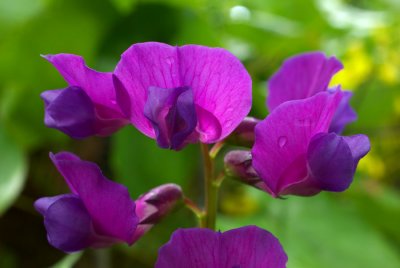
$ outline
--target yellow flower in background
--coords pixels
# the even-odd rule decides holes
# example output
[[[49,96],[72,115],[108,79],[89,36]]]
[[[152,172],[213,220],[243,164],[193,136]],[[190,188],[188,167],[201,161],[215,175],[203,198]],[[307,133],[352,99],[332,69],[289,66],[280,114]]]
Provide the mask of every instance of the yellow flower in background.
[[[378,73],[379,78],[384,82],[389,85],[391,85],[396,84],[399,80],[399,73],[398,68],[394,63],[388,62],[386,62],[379,66]]]
[[[350,44],[349,48],[345,54],[343,62],[344,66],[344,69],[334,76],[333,80],[331,81],[331,85],[341,84],[344,89],[349,90],[355,90],[370,74],[372,70],[373,65],[372,60],[370,56],[366,51],[363,43],[359,42],[355,42]]]
[[[384,177],[386,169],[385,165],[382,159],[370,152],[370,153],[366,155],[363,159],[360,160],[358,167],[359,171],[367,173],[370,178],[375,179],[381,179]]]

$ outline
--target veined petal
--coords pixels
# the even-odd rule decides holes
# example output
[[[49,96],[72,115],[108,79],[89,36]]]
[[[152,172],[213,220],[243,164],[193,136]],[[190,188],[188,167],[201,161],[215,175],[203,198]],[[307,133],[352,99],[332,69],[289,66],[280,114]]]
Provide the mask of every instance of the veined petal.
[[[337,91],[332,93],[327,92],[321,92],[307,99],[285,102],[274,110],[270,115],[256,126],[255,131],[255,142],[252,150],[253,162],[253,167],[269,188],[277,197],[280,191],[288,185],[303,179],[307,175],[306,162],[306,154],[309,142],[314,135],[321,132],[327,132],[333,116],[342,97],[342,91]]]
[[[95,231],[100,235],[111,237],[124,241],[130,244],[133,242],[133,235],[138,223],[138,219],[135,213],[135,204],[129,195],[128,189],[124,186],[109,180],[103,176],[98,166],[93,163],[81,160],[77,157],[69,153],[59,153],[57,154],[50,154],[51,159],[70,187],[80,198],[91,217]]]
[[[307,98],[312,96],[319,92],[326,90],[331,79],[334,74],[343,68],[343,65],[334,57],[327,58],[322,52],[309,52],[292,57],[286,60],[278,71],[269,79],[268,84],[269,91],[267,101],[267,106],[270,112],[271,112],[279,105],[287,101]]]
[[[118,97],[118,101],[125,112],[129,112],[132,124],[147,136],[155,138],[155,133],[151,124],[143,113],[145,104],[148,97],[148,87],[154,87],[169,89],[184,87],[190,87],[193,91],[193,97],[197,113],[199,138],[202,142],[209,143],[215,142],[229,135],[248,113],[251,105],[251,81],[250,77],[240,61],[227,51],[220,48],[211,48],[195,45],[188,45],[180,47],[175,47],[160,43],[151,42],[134,45],[124,52],[114,73],[123,86],[118,87],[119,96],[130,96],[130,103],[123,101],[123,97]]]
[[[167,268],[171,267],[182,268],[190,267],[195,268],[206,268],[210,267],[221,268],[244,267],[265,267],[284,268],[288,258],[279,242],[273,235],[266,231],[255,226],[247,226],[241,228],[235,229],[222,233],[200,228],[184,229],[179,229],[174,232],[169,242],[160,248],[158,257],[155,268]]]

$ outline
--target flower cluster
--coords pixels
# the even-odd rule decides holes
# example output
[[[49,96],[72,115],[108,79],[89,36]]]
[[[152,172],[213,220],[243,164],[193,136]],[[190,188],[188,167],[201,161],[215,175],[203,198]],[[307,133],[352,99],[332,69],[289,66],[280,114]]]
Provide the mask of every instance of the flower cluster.
[[[243,182],[265,191],[274,197],[285,195],[311,196],[323,191],[343,191],[350,186],[359,160],[370,150],[369,139],[364,135],[341,136],[344,127],[357,118],[350,105],[351,92],[341,90],[339,85],[329,87],[331,77],[343,67],[336,58],[317,52],[303,54],[288,59],[270,80],[267,104],[270,114],[263,120],[247,117],[252,103],[251,78],[239,60],[226,50],[195,45],[176,47],[160,43],[151,42],[132,45],[123,53],[113,72],[103,73],[88,68],[81,57],[69,54],[48,55],[43,57],[54,65],[69,85],[65,88],[46,91],[41,94],[45,107],[45,126],[57,129],[74,138],[80,139],[95,135],[108,136],[130,123],[146,136],[156,140],[159,147],[178,151],[190,143],[214,144],[219,143],[251,144],[251,150],[232,150],[225,155],[225,172]],[[127,188],[104,177],[96,164],[82,160],[72,153],[49,154],[52,161],[69,186],[71,193],[37,199],[34,207],[43,215],[49,243],[62,251],[72,252],[90,248],[106,247],[121,241],[131,245],[147,232],[171,210],[184,197],[181,188],[174,184],[165,184],[153,189],[134,200],[130,198]],[[247,226],[222,233],[203,228],[178,229],[161,249],[155,267],[269,267],[280,268],[286,266],[287,257],[278,240],[270,233],[255,226]],[[206,191],[218,184],[212,176],[213,158],[218,151],[219,146],[205,155]],[[200,217],[211,217],[210,205],[203,211],[191,202],[190,207]],[[213,195],[207,192],[206,199]]]

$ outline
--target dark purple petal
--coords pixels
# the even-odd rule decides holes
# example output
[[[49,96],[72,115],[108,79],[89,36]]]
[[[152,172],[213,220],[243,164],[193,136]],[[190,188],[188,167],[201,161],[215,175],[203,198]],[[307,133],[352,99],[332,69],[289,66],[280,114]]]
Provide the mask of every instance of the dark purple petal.
[[[83,161],[69,153],[60,153],[56,154],[49,154],[52,160],[59,171],[63,176],[72,190],[79,196],[88,212],[93,222],[93,226],[96,232],[100,235],[110,237],[127,242],[130,245],[133,241],[133,235],[138,223],[138,219],[135,213],[135,204],[129,195],[128,189],[124,186],[109,180],[103,176],[98,166],[91,162]]]
[[[212,143],[222,139],[229,135],[248,113],[251,105],[251,79],[240,61],[227,51],[220,48],[211,48],[195,45],[189,45],[181,47],[175,47],[160,43],[149,42],[134,45],[124,52],[115,70],[115,74],[123,85],[120,95],[129,94],[131,103],[124,101],[122,97],[116,98],[123,110],[130,112],[132,124],[147,136],[155,138],[154,128],[143,113],[149,87],[155,87],[169,89],[184,87],[190,87],[193,91],[193,96],[198,122],[197,130],[201,141],[207,143]],[[125,106],[130,105],[130,109]]]
[[[334,133],[321,133],[314,136],[310,142],[307,153],[307,157],[310,176],[317,181],[322,190],[340,192],[338,191],[343,191],[349,187],[352,181],[355,170],[353,157],[349,146],[344,138]]]
[[[48,207],[44,215],[44,221],[48,239],[50,244],[56,248],[66,252],[71,252],[78,251],[90,246],[93,234],[91,218],[85,207],[81,201],[77,196],[70,195],[59,198]]]
[[[255,131],[255,141],[252,151],[254,169],[276,196],[287,186],[302,180],[307,176],[306,155],[309,142],[314,135],[321,132],[327,132],[333,116],[342,97],[342,92],[338,91],[331,93],[325,91],[306,99],[286,102],[278,107],[265,119],[256,126]]]
[[[44,197],[39,199],[34,202],[34,206],[37,211],[44,216],[48,208],[54,203],[60,199],[66,197],[76,197],[76,195],[72,194],[61,194],[63,195],[59,195],[51,197]]]
[[[350,105],[350,100],[352,96],[352,92],[348,91],[343,91],[344,93],[343,97],[340,103],[332,120],[329,130],[329,132],[334,132],[339,134],[342,132],[346,125],[356,120],[357,119],[357,115]]]
[[[266,231],[255,226],[247,226],[240,228],[231,230],[224,233],[216,232],[206,229],[195,228],[189,229],[179,229],[174,232],[169,242],[160,248],[158,257],[155,268],[167,268],[171,267],[180,268],[184,268],[188,267],[195,268],[206,268],[211,267],[222,268],[245,267],[263,267],[284,268],[288,258],[279,242],[273,235]]]
[[[365,135],[359,134],[357,135],[350,136],[346,137],[343,137],[346,142],[348,145],[351,151],[354,163],[354,167],[355,169],[360,159],[366,155],[370,150],[370,143],[369,138]]]
[[[269,92],[267,100],[267,105],[270,112],[271,112],[279,105],[287,101],[307,98],[312,96],[319,92],[325,91],[333,75],[344,67],[335,57],[327,58],[322,52],[309,52],[292,57],[286,60],[278,71],[272,76],[268,82]]]
[[[190,141],[190,137],[193,133],[197,123],[196,111],[194,106],[192,90],[188,87],[184,87],[168,89],[160,88],[152,86],[148,88],[148,97],[144,107],[144,114],[151,123],[155,131],[157,142],[161,148],[168,148],[176,150],[181,149],[184,145]]]
[[[136,200],[136,213],[139,218],[139,224],[135,232],[134,237],[134,241],[135,241],[152,228],[154,224],[155,224],[168,214],[179,200],[182,199],[182,190],[178,185],[174,184],[164,184],[153,189],[141,196]]]
[[[45,123],[47,127],[54,128],[59,130],[74,138],[84,138],[95,134],[95,122],[96,118],[95,114],[95,110],[92,102],[88,95],[80,87],[69,87],[62,90],[46,91],[41,94],[41,96],[45,103]]]

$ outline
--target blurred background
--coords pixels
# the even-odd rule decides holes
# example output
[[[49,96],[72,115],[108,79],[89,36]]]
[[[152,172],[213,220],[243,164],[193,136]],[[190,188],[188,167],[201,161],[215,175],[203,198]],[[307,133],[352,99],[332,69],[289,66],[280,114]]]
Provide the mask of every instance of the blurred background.
[[[182,185],[187,195],[202,205],[202,169],[198,145],[191,145],[179,153],[159,149],[154,142],[129,126],[108,138],[92,138],[76,141],[53,129],[47,129],[43,123],[43,104],[38,95],[43,91],[67,86],[61,76],[39,54],[70,53],[82,55],[90,67],[103,71],[112,71],[122,52],[135,42],[156,41],[177,45],[192,43],[227,48],[243,61],[253,79],[254,104],[251,114],[262,119],[268,114],[265,105],[267,79],[280,65],[285,58],[300,52],[321,50],[342,60],[346,69],[336,75],[333,82],[355,92],[352,103],[360,119],[347,127],[345,134],[363,133],[369,135],[373,149],[360,163],[354,182],[349,190],[340,194],[324,193],[312,198],[289,197],[285,200],[274,199],[264,193],[227,179],[222,186],[219,207],[218,229],[224,230],[252,224],[268,229],[280,239],[289,257],[288,268],[351,268],[400,267],[400,111],[400,0],[299,0],[295,1],[249,0],[151,0],[0,0],[0,267],[153,267],[158,248],[167,241],[175,228],[195,226],[197,220],[183,207],[177,209],[132,247],[117,245],[108,250],[89,250],[68,256],[48,245],[41,216],[31,206],[38,197],[61,194],[67,191],[66,185],[48,158],[48,152],[71,151],[85,159],[97,162],[108,177],[128,186],[133,198],[155,186],[167,182],[174,182]]]

